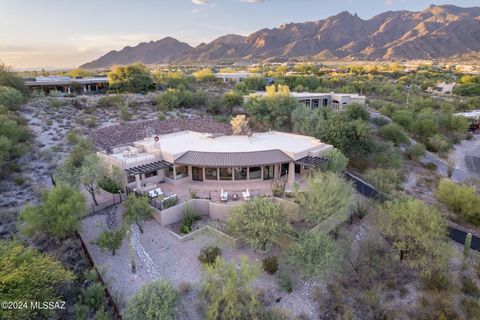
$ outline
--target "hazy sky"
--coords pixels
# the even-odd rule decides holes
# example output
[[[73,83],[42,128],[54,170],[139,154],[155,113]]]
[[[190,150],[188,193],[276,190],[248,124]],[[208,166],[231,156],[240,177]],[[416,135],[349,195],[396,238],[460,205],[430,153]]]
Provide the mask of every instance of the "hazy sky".
[[[127,45],[135,45],[140,42],[160,39],[166,36],[171,36],[193,45],[209,41],[224,34],[233,33],[245,35],[265,27],[271,28],[289,22],[301,22],[322,19],[345,10],[358,14],[362,19],[367,19],[379,13],[389,10],[405,10],[416,11],[421,10],[432,4],[453,4],[465,7],[480,6],[480,0],[454,0],[446,1],[424,0],[148,0],[4,0],[0,0],[0,61],[17,68],[48,67],[74,67],[96,58],[112,49],[120,49]]]

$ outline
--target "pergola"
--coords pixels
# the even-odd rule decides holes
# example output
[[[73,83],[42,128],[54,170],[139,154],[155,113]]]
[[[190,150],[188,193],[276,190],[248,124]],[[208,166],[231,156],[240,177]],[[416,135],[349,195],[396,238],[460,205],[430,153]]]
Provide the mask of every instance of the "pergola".
[[[315,168],[319,167],[328,162],[328,160],[324,158],[320,157],[317,157],[308,156],[304,157],[295,161],[295,165],[296,164],[308,167],[309,168]]]
[[[161,161],[157,161],[152,163],[147,164],[133,167],[125,170],[130,176],[133,176],[150,172],[156,171],[164,168],[173,166],[173,164],[169,162],[162,160]]]

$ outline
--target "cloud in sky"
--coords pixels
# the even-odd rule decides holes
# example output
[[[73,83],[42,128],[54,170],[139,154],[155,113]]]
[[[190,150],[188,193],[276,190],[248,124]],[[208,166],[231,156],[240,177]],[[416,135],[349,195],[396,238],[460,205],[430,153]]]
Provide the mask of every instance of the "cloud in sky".
[[[209,2],[209,0],[192,0],[193,3],[199,5],[207,5]]]
[[[266,0],[240,0],[241,2],[252,3],[260,3],[268,1]]]

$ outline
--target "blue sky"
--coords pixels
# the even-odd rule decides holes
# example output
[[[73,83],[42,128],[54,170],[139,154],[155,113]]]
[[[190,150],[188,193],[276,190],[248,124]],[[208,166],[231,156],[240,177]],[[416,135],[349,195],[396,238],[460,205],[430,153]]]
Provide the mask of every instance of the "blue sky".
[[[454,0],[446,1],[424,0],[149,0],[84,0],[80,1],[68,0],[0,0],[0,61],[18,68],[26,68],[50,66],[59,67],[73,67],[96,58],[112,49],[120,49],[127,45],[135,45],[141,41],[157,40],[169,35],[193,45],[212,40],[222,35],[232,33],[246,35],[259,29],[275,27],[284,23],[309,21],[321,19],[345,10],[357,14],[363,19],[367,19],[379,13],[389,10],[402,10],[419,11],[432,4],[453,4],[464,7],[479,6],[480,0]]]

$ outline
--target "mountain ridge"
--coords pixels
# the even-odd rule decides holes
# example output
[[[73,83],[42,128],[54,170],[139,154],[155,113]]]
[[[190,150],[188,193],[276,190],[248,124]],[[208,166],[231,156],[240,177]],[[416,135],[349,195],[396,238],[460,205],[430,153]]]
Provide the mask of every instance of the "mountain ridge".
[[[244,36],[233,34],[227,34],[208,43],[203,43],[195,47],[171,37],[167,37],[157,41],[143,42],[133,47],[128,46],[118,51],[114,50],[95,60],[80,66],[87,69],[111,67],[113,65],[140,62],[147,64],[214,63],[231,63],[239,61],[262,62],[333,59],[368,60],[396,60],[445,58],[480,51],[480,7],[465,8],[452,5],[432,5],[421,11],[386,11],[366,20],[361,19],[358,15],[344,11],[321,20],[298,23],[283,24],[274,28],[265,28]]]

